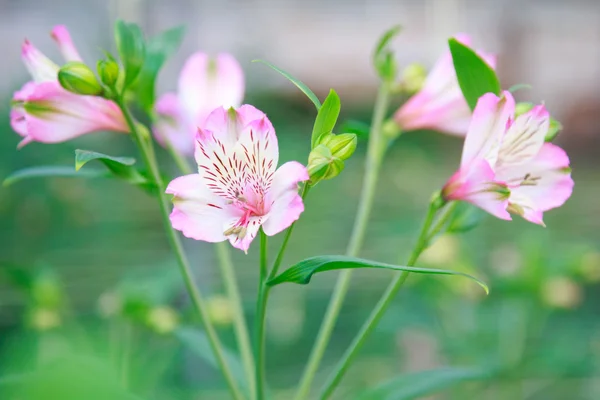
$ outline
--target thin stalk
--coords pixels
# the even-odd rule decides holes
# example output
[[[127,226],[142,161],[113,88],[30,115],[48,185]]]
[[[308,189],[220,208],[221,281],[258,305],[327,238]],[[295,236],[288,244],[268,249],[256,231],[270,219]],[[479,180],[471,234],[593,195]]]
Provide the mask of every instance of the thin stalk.
[[[254,359],[249,332],[245,317],[239,288],[236,277],[233,263],[231,259],[230,250],[226,242],[215,243],[215,250],[218,262],[227,294],[233,309],[233,321],[237,344],[239,349],[246,375],[249,392],[253,398],[255,391],[255,380]],[[168,151],[174,160],[180,171],[184,174],[191,174],[194,172],[187,161],[173,146],[170,141],[165,140]]]
[[[409,274],[407,271],[403,271],[396,275],[394,279],[389,285],[384,293],[357,335],[352,342],[338,363],[332,374],[328,379],[319,397],[321,399],[326,399],[330,397],[344,375],[349,366],[369,335],[377,325],[383,315],[391,303],[394,297],[406,280]],[[413,266],[416,262],[421,254],[427,247],[430,234],[430,229],[439,208],[433,200],[430,204],[428,212],[416,243],[406,264],[408,266]]]
[[[210,320],[206,303],[199,289],[195,284],[193,274],[183,248],[182,242],[176,232],[172,227],[169,219],[170,205],[165,193],[165,189],[155,156],[152,142],[147,138],[143,137],[132,115],[120,96],[116,101],[124,116],[134,139],[140,151],[145,164],[149,171],[156,188],[160,208],[166,233],[179,265],[186,287],[206,332],[210,344],[218,364],[225,378],[234,399],[240,399],[244,398],[225,359],[223,347]]]
[[[264,355],[266,311],[269,292],[266,285],[268,272],[267,259],[267,236],[261,228],[260,231],[260,271],[255,327],[256,328],[255,343],[256,377],[256,400],[263,400],[265,395],[264,382],[265,359]]]
[[[367,225],[375,194],[376,187],[385,148],[385,142],[382,133],[382,125],[388,108],[390,96],[390,83],[383,82],[380,86],[374,108],[373,120],[370,131],[361,196],[355,221],[347,251],[348,256],[357,256],[362,246]],[[296,400],[305,399],[309,394],[312,383],[332,334],[333,329],[335,325],[348,290],[352,275],[352,270],[343,270],[339,275],[322,324],[318,333],[316,341],[311,352],[297,391]]]

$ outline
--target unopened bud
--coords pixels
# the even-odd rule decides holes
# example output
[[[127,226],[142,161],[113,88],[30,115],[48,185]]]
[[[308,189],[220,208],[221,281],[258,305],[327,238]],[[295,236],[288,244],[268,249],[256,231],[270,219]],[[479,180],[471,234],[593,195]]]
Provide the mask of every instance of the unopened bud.
[[[173,332],[177,328],[179,321],[179,317],[177,313],[173,308],[165,306],[160,306],[149,310],[147,317],[147,324],[155,331],[160,334],[167,334]]]
[[[418,92],[423,86],[427,76],[427,72],[424,66],[415,63],[409,65],[402,71],[401,78],[402,87],[403,91],[410,94]]]
[[[340,135],[331,134],[327,135],[320,143],[326,145],[329,149],[332,156],[344,161],[351,157],[355,150],[357,145],[357,135],[350,133],[346,133],[344,134],[338,134]]]
[[[397,138],[402,132],[401,126],[393,119],[388,119],[390,120],[385,121],[382,127],[382,132],[383,136],[391,140],[393,140]]]
[[[41,308],[36,308],[31,310],[27,317],[27,322],[30,327],[35,330],[40,331],[47,331],[57,327],[61,325],[61,318],[60,314],[56,311],[51,309]]]
[[[325,144],[320,144],[312,150],[309,156],[307,169],[310,177],[310,180],[313,185],[322,180],[332,179],[341,173],[344,167],[343,161],[333,156],[330,149]]]
[[[58,73],[58,79],[62,87],[66,90],[73,93],[81,95],[100,95],[104,90],[91,69],[81,62],[69,62],[60,69]]]
[[[569,278],[565,277],[554,277],[545,282],[542,288],[542,297],[545,303],[551,307],[567,309],[572,309],[576,307],[581,303],[583,295],[580,286],[575,282]]]
[[[116,85],[119,75],[119,67],[117,63],[113,60],[102,60],[98,61],[97,66],[97,70],[101,80],[104,84],[111,88],[112,88]]]
[[[207,303],[209,316],[211,321],[216,325],[223,326],[230,325],[233,321],[234,316],[234,312],[233,307],[230,300],[226,297],[222,295],[216,295],[209,298]]]

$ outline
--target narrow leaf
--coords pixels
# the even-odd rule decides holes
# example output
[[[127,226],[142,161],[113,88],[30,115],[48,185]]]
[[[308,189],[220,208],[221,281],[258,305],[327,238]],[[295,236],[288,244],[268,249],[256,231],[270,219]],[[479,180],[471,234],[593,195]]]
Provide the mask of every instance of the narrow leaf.
[[[175,335],[183,345],[192,351],[193,353],[201,358],[211,366],[218,370],[219,366],[215,357],[209,341],[205,333],[196,329],[190,328],[180,328],[175,331]],[[230,368],[235,379],[241,387],[247,388],[244,372],[243,365],[240,359],[231,351],[225,348],[224,352],[226,361]]]
[[[380,38],[376,46],[373,56],[375,61],[381,55],[388,45],[391,40],[401,32],[402,26],[400,25],[396,25],[391,28],[384,33]]]
[[[368,136],[370,129],[370,125],[364,122],[355,120],[346,120],[342,125],[340,131],[350,133],[356,134],[358,138],[364,137]]]
[[[313,128],[311,139],[311,145],[313,149],[319,144],[321,139],[325,136],[332,133],[338,118],[341,108],[341,104],[340,99],[336,92],[332,88],[318,112]]]
[[[117,177],[125,180],[133,184],[146,187],[150,184],[147,178],[140,173],[133,165],[135,163],[135,159],[128,157],[114,157],[91,151],[77,149],[75,152],[75,169],[78,170],[87,163],[93,160],[97,160],[103,163],[110,172]]]
[[[357,400],[408,400],[421,398],[467,381],[479,380],[483,380],[490,377],[491,373],[484,369],[451,367],[406,374],[386,382],[374,388],[366,390],[357,397]]]
[[[115,40],[120,58],[125,70],[124,88],[127,88],[138,76],[144,63],[145,55],[145,44],[143,34],[140,27],[136,24],[132,23],[126,23],[120,20],[115,24]]]
[[[392,51],[388,49],[389,42],[397,35],[401,32],[401,26],[397,25],[385,32],[380,38],[373,54],[373,64],[379,76],[382,80],[391,82],[395,79],[397,72],[396,60]]]
[[[532,87],[532,86],[528,84],[524,84],[520,83],[522,84],[516,84],[512,86],[508,89],[509,92],[514,93],[520,90],[531,89]]]
[[[317,96],[302,82],[285,71],[264,60],[256,59],[251,62],[259,62],[264,64],[268,66],[272,69],[281,74],[301,90],[313,103],[317,109],[317,112],[320,108],[321,104]]]
[[[89,178],[104,177],[108,175],[105,171],[95,170],[87,170],[79,172],[71,166],[36,166],[19,170],[14,172],[4,179],[3,184],[6,187],[25,179],[47,177],[80,177]]]
[[[440,275],[450,275],[466,277],[474,281],[482,287],[489,294],[489,289],[487,285],[479,279],[467,274],[459,272],[447,270],[399,266],[346,256],[328,255],[326,256],[318,256],[306,259],[296,264],[288,269],[278,276],[267,282],[268,286],[274,286],[283,283],[288,282],[300,284],[308,284],[315,273],[344,269],[356,269],[360,268],[385,269],[425,274]]]
[[[458,81],[464,97],[472,111],[475,107],[478,99],[484,94],[490,92],[500,95],[501,89],[501,85],[495,72],[482,58],[477,55],[475,51],[453,38],[449,40],[449,44]]]

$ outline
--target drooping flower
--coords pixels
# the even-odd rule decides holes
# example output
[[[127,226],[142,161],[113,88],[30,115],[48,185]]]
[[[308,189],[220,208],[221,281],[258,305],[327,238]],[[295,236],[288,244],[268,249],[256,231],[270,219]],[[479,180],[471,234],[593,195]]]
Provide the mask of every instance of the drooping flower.
[[[154,127],[154,133],[158,141],[164,145],[167,140],[180,154],[191,155],[194,151],[194,141],[198,127],[202,127],[209,113],[218,107],[240,107],[244,94],[244,76],[241,66],[231,54],[220,54],[213,58],[204,53],[198,52],[189,57],[184,66],[179,77],[178,88],[178,93],[167,93],[160,97],[155,106],[158,117]]]
[[[460,168],[443,187],[442,194],[446,200],[460,200],[472,203],[501,219],[511,219],[509,212],[520,215],[530,222],[543,225],[543,212],[560,206],[571,196],[574,181],[570,177],[569,160],[564,150],[553,144],[543,142],[549,127],[549,114],[542,104],[515,118],[515,103],[511,93],[506,91],[500,97],[488,92],[478,100],[465,141]]]
[[[10,117],[13,129],[24,138],[17,147],[21,147],[33,141],[48,143],[56,143],[65,141],[87,133],[103,130],[109,130],[121,132],[128,132],[127,124],[118,106],[113,102],[100,97],[76,95],[63,89],[58,82],[58,75],[59,67],[36,48],[26,39],[22,47],[22,58],[33,80],[27,83],[13,95]],[[52,34],[67,61],[81,61],[80,57],[65,26],[58,26],[53,29]]]
[[[463,96],[458,83],[450,51],[446,50],[429,73],[422,88],[398,109],[394,116],[394,120],[402,130],[407,131],[423,129],[428,129],[464,137],[469,126],[471,112]],[[496,59],[495,55],[478,52],[479,56],[483,58],[491,67],[495,69]],[[457,40],[468,46],[472,43],[469,35],[456,35]]]
[[[168,186],[166,192],[174,195],[174,208],[170,217],[172,226],[187,237],[208,242],[218,242],[229,240],[233,246],[246,252],[261,226],[266,235],[272,236],[289,227],[304,210],[302,199],[298,193],[298,183],[309,179],[306,168],[298,162],[288,162],[276,169],[278,161],[278,143],[274,128],[264,113],[248,104],[236,109],[219,107],[209,114],[203,126],[197,133],[195,155],[199,173],[176,178]]]

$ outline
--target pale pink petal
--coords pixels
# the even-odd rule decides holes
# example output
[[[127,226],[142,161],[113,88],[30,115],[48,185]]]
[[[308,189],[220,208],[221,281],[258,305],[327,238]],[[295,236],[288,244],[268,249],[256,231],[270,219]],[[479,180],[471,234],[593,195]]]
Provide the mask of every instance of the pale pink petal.
[[[249,218],[247,225],[245,228],[245,232],[243,236],[232,234],[227,237],[233,247],[240,249],[247,253],[250,245],[258,233],[260,227],[263,222],[264,217],[260,216],[255,216]],[[234,218],[230,219],[224,226],[225,229],[229,229],[233,227],[238,224],[239,218]]]
[[[528,112],[521,115],[511,124],[502,142],[499,152],[496,168],[521,164],[527,162],[536,156],[539,152],[544,142],[549,126],[550,117],[548,112],[543,105],[538,105]]]
[[[54,27],[51,33],[51,37],[57,42],[60,51],[66,61],[83,61],[77,50],[73,42],[70,34],[65,25],[59,25]]]
[[[182,232],[184,236],[198,240],[213,242],[220,242],[226,240],[225,232],[228,221],[233,219],[237,221],[242,214],[230,205],[222,198],[213,194],[206,186],[200,175],[192,174],[177,178],[169,183],[165,193],[174,194],[173,203],[174,207],[170,217],[173,228]]]
[[[470,126],[465,140],[461,162],[461,167],[468,165],[474,160],[479,159],[486,159],[490,165],[495,165],[498,155],[499,148],[507,128],[510,118],[514,113],[515,104],[514,99],[510,93],[506,91],[499,97],[492,93],[487,93],[480,97],[475,108]]]
[[[479,207],[500,219],[511,220],[510,214],[507,212],[508,202],[508,191],[502,181],[498,181],[493,170],[487,161],[483,159],[474,160],[471,164],[462,167],[451,177],[442,190],[442,194],[445,199],[449,201],[464,201],[469,202]]]
[[[28,71],[35,82],[56,81],[59,68],[56,64],[49,59],[27,40],[25,40],[22,46],[22,59]]]
[[[197,128],[189,119],[185,113],[181,108],[178,97],[173,93],[168,93],[161,96],[157,101],[155,107],[157,118],[153,126],[153,131],[156,138],[159,143],[164,146],[167,140],[177,152],[183,155],[191,155],[194,151],[195,137],[197,132]]]
[[[297,220],[304,209],[302,198],[298,193],[298,183],[306,181],[309,179],[308,173],[305,166],[297,162],[292,161],[284,164],[278,168],[274,175],[269,193],[265,200],[266,206],[269,210],[267,218],[263,223],[263,230],[267,235],[272,236],[284,230]]]
[[[61,88],[58,82],[45,82],[24,87],[19,93],[19,102],[14,106],[16,111],[13,115],[19,119],[17,124],[18,133],[32,141],[47,143],[55,143],[62,142],[87,133],[104,130],[123,132],[129,131],[123,115],[117,105],[113,102],[102,98],[90,96],[81,96],[68,92]],[[29,94],[25,97],[20,96],[25,92]]]

